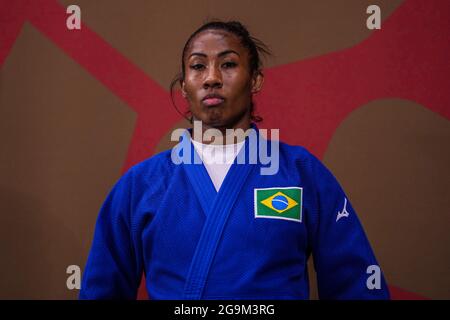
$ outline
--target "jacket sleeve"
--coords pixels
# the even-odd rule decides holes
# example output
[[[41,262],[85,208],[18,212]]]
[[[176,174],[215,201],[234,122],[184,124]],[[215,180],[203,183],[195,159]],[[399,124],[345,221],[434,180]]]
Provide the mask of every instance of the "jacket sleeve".
[[[141,278],[142,267],[137,258],[132,233],[131,219],[133,183],[131,171],[129,171],[115,185],[107,197],[102,206],[97,219],[93,240],[86,266],[84,270],[79,297],[81,299],[136,299],[137,293]]]
[[[316,271],[319,299],[389,299],[389,292],[386,282],[360,222],[348,198],[334,176],[318,159],[311,155],[310,170],[315,191],[314,198],[315,205],[314,222],[314,232],[312,236],[312,250],[314,265]]]

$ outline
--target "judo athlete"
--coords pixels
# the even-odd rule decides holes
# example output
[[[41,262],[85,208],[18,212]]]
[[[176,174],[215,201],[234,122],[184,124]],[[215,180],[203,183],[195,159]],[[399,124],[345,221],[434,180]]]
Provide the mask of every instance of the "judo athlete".
[[[303,147],[281,143],[269,146],[270,152],[278,154],[279,169],[269,174],[262,174],[263,165],[259,160],[254,163],[248,161],[264,140],[255,124],[258,119],[254,114],[252,98],[262,87],[264,77],[261,70],[260,54],[269,52],[264,44],[251,36],[240,22],[216,22],[205,23],[187,41],[182,54],[182,71],[175,81],[181,85],[182,94],[189,104],[191,120],[200,121],[204,132],[213,129],[226,135],[229,129],[246,131],[247,135],[231,144],[216,144],[201,136],[196,139],[193,131],[186,131],[176,148],[158,154],[136,165],[126,172],[113,188],[100,210],[91,249],[83,275],[80,299],[135,299],[142,275],[146,275],[146,286],[150,299],[309,299],[308,257],[312,255],[317,277],[318,292],[321,299],[389,299],[388,288],[361,224],[349,200],[335,178],[323,164]],[[210,161],[219,154],[232,161]],[[245,155],[246,163],[237,163],[240,155]]]

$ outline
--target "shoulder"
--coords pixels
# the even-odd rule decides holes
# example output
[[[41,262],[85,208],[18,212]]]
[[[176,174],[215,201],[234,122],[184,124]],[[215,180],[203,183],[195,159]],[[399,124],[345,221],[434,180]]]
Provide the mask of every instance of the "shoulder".
[[[154,155],[132,166],[123,174],[118,183],[123,184],[130,188],[134,194],[142,194],[152,190],[156,190],[159,188],[163,188],[168,185],[169,181],[172,177],[176,166],[171,159],[171,151],[170,149]]]
[[[156,154],[134,165],[128,170],[127,174],[135,175],[140,176],[154,175],[156,173],[162,174],[170,172],[175,166],[171,158],[171,149],[169,149]]]
[[[280,153],[280,157],[282,157],[288,160],[289,161],[297,163],[306,163],[304,162],[310,163],[318,161],[320,162],[308,149],[303,146],[297,145],[291,145],[280,141],[279,146]]]
[[[280,142],[280,157],[283,157],[286,162],[291,166],[293,166],[299,171],[302,176],[310,179],[316,184],[320,184],[326,181],[335,180],[333,173],[327,168],[325,164],[306,148],[302,146],[294,145],[289,145],[289,144]]]

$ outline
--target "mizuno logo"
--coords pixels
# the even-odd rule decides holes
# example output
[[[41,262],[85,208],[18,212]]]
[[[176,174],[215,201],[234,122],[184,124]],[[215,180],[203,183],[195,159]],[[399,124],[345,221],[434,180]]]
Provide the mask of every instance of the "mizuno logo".
[[[347,203],[347,199],[345,197],[344,206],[344,207],[342,211],[338,211],[337,215],[336,222],[340,219],[344,217],[348,217],[349,215],[349,213],[346,208]]]

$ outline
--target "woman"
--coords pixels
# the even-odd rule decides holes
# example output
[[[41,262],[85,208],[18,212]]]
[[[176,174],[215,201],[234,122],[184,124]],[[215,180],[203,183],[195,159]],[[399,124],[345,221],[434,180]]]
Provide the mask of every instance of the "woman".
[[[279,170],[270,175],[261,174],[262,161],[238,163],[237,158],[251,159],[251,152],[259,152],[265,141],[253,123],[258,119],[254,115],[252,96],[262,89],[263,81],[259,53],[267,53],[263,44],[249,35],[245,27],[237,22],[211,22],[201,26],[188,40],[182,53],[182,71],[178,79],[182,92],[190,107],[191,120],[201,121],[203,133],[213,130],[217,135],[213,143],[203,134],[191,136],[192,130],[185,134],[177,147],[154,156],[131,168],[117,183],[107,198],[99,214],[92,247],[84,274],[80,297],[89,299],[112,298],[135,299],[143,271],[150,299],[309,299],[307,260],[312,252],[320,297],[326,299],[384,299],[389,297],[387,287],[357,216],[339,184],[328,170],[304,148],[285,144],[270,144],[270,152],[278,154]],[[230,129],[240,129],[248,134],[224,146],[217,132],[230,136]],[[250,137],[252,132],[256,132],[256,145]],[[192,161],[192,156],[204,161]],[[183,161],[173,161],[185,157]]]

